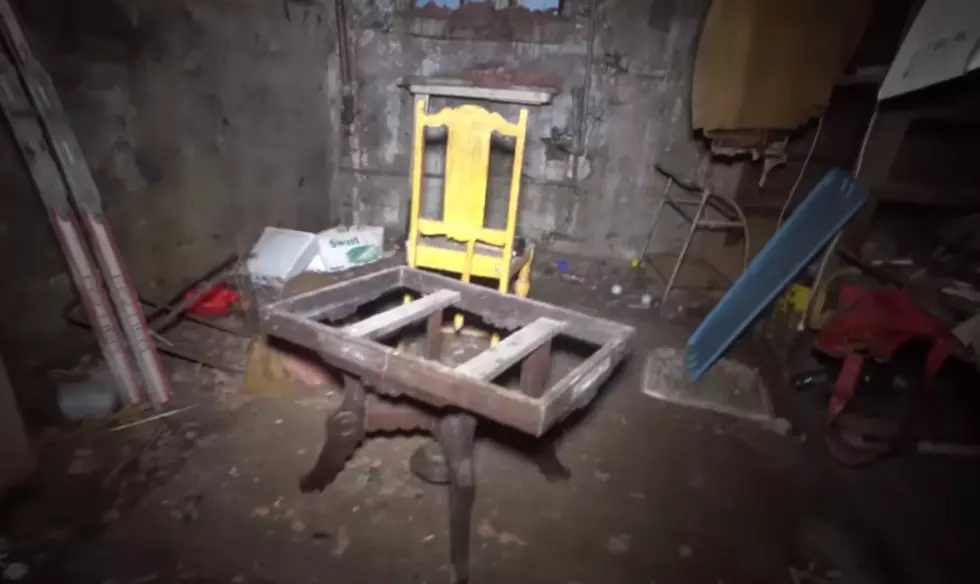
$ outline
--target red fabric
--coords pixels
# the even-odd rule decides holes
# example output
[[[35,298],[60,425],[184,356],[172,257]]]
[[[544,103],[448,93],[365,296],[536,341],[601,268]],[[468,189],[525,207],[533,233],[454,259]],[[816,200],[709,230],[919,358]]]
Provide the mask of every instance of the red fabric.
[[[201,295],[196,301],[187,308],[186,313],[198,316],[215,316],[227,314],[231,309],[240,299],[240,295],[238,292],[224,284],[215,284]],[[199,293],[198,289],[192,289],[185,294],[185,298],[188,298]]]
[[[925,376],[927,382],[936,374],[945,361],[959,347],[959,341],[952,335],[944,322],[926,313],[916,305],[907,291],[898,289],[867,290],[859,286],[846,284],[841,287],[837,305],[843,307],[831,322],[819,333],[815,346],[824,353],[843,358],[844,362],[828,411],[828,422],[833,422],[840,414],[853,396],[866,355],[881,360],[889,359],[900,347],[913,338],[931,340],[933,345],[926,359]]]

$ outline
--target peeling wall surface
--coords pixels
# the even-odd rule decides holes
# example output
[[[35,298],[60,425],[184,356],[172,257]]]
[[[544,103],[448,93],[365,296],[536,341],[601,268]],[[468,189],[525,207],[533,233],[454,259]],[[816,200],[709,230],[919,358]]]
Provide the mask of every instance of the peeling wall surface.
[[[353,124],[343,127],[332,200],[336,215],[352,222],[379,223],[403,232],[407,223],[413,118],[412,96],[398,84],[406,75],[446,77],[504,85],[557,85],[560,91],[548,106],[531,106],[518,231],[530,239],[550,241],[555,248],[597,256],[628,257],[643,249],[664,182],[652,168],[657,161],[682,169],[694,176],[700,159],[698,148],[691,135],[689,105],[691,71],[700,25],[708,4],[707,0],[616,0],[597,3],[592,67],[588,70],[590,0],[569,0],[559,15],[514,8],[494,11],[489,5],[466,5],[453,11],[430,4],[416,9],[400,0],[348,0],[350,40],[356,110]],[[502,222],[500,197],[511,160],[500,153],[492,158],[488,225]],[[554,145],[576,143],[580,99],[587,74],[592,76],[585,114],[583,155],[576,158]],[[683,225],[669,212],[650,251],[677,247]],[[739,169],[717,164],[710,178],[723,191],[734,191]],[[426,187],[426,213],[437,213],[440,183]],[[515,120],[519,106],[485,102],[484,106]],[[435,162],[427,155],[424,170],[437,175],[442,168],[437,151]],[[330,66],[332,92],[340,92],[339,67]],[[460,102],[433,98],[429,111]]]

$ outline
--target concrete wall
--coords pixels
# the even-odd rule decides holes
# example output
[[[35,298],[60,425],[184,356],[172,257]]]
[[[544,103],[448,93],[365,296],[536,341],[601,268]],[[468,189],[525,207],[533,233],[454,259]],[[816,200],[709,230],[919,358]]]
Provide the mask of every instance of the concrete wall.
[[[131,276],[141,294],[160,300],[168,297],[236,250],[236,235],[249,245],[258,229],[267,224],[319,230],[330,224],[328,178],[331,174],[329,112],[331,105],[326,89],[328,55],[332,41],[327,8],[315,1],[219,0],[24,0],[16,3],[35,49],[55,83],[103,196],[103,205]],[[65,328],[59,312],[74,293],[52,233],[5,131],[0,149],[4,195],[0,250],[7,284],[0,300],[1,346],[15,375],[22,361],[17,355],[51,353],[50,341],[60,341]]]
[[[338,205],[335,215],[354,222],[377,222],[403,232],[407,221],[413,98],[397,84],[406,75],[473,78],[488,74],[522,85],[557,83],[561,90],[549,106],[531,107],[519,231],[534,239],[549,239],[557,249],[603,256],[630,256],[643,247],[663,182],[654,173],[653,164],[659,161],[695,171],[699,155],[689,127],[690,76],[700,24],[707,7],[706,0],[613,0],[598,2],[593,67],[587,72],[589,0],[569,0],[560,17],[517,8],[495,12],[469,5],[454,11],[426,7],[411,9],[404,0],[350,0],[349,24],[355,85],[356,118],[343,132],[332,204]],[[585,123],[585,154],[579,160],[575,179],[575,158],[546,143],[549,138],[576,140],[579,101],[586,74],[593,76]],[[675,248],[680,235],[678,220],[670,213],[652,250]],[[720,188],[734,190],[739,168],[716,164],[714,180]],[[506,186],[505,169],[491,187],[491,198]],[[517,107],[488,106],[516,120]],[[330,66],[332,91],[339,91],[338,67]],[[433,100],[430,111],[452,103],[444,100]],[[439,162],[428,161],[425,170],[439,171]],[[503,206],[491,204],[492,214]]]

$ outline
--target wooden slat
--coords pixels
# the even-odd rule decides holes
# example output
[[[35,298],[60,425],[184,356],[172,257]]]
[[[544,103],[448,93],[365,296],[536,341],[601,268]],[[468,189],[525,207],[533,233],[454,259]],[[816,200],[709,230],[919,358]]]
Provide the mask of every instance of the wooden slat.
[[[491,380],[522,359],[543,344],[549,341],[566,328],[566,323],[546,318],[539,318],[533,322],[455,369],[456,373],[483,380]]]
[[[370,317],[366,319],[343,328],[343,332],[350,335],[371,339],[381,338],[398,330],[407,325],[423,319],[435,312],[444,309],[460,299],[460,292],[448,290],[440,290],[412,302]]]

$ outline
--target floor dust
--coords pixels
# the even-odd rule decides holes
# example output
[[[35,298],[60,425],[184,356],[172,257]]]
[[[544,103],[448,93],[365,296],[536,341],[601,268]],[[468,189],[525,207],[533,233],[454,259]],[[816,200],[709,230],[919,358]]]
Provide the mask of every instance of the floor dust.
[[[534,441],[482,422],[477,445],[477,499],[473,525],[471,581],[557,583],[788,583],[807,574],[861,584],[879,581],[874,567],[906,560],[881,551],[897,533],[924,551],[916,560],[935,568],[932,580],[891,578],[881,581],[938,582],[952,568],[963,582],[979,580],[970,545],[938,545],[951,539],[929,518],[950,516],[942,476],[962,477],[961,469],[915,460],[901,470],[929,477],[934,490],[908,504],[913,494],[893,494],[917,483],[897,477],[897,463],[857,473],[836,467],[823,454],[818,441],[781,436],[735,418],[654,400],[642,394],[645,354],[656,347],[684,347],[692,322],[661,322],[652,310],[631,309],[631,301],[609,296],[608,281],[580,285],[553,278],[537,278],[532,295],[636,326],[636,355],[620,368],[592,405],[550,435],[572,476],[565,481],[549,481],[526,455]],[[1,569],[16,562],[30,568],[21,581],[130,584],[164,582],[316,583],[355,582],[415,583],[448,581],[447,490],[416,480],[407,462],[424,437],[396,435],[367,439],[338,479],[321,494],[301,495],[297,479],[312,465],[323,439],[325,415],[338,404],[337,394],[324,387],[269,398],[244,393],[241,376],[218,375],[186,363],[168,361],[179,398],[197,406],[171,418],[114,433],[88,429],[53,429],[42,434],[42,471],[34,489],[0,514]],[[816,549],[812,541],[845,540],[847,557],[835,560],[836,549]],[[83,449],[84,473],[67,474],[78,449]],[[977,534],[963,515],[955,535]],[[888,514],[907,520],[906,530],[887,522]]]

